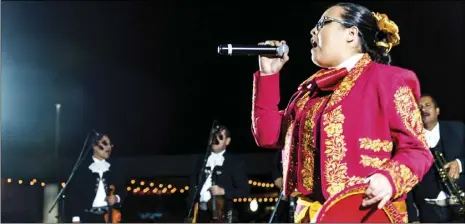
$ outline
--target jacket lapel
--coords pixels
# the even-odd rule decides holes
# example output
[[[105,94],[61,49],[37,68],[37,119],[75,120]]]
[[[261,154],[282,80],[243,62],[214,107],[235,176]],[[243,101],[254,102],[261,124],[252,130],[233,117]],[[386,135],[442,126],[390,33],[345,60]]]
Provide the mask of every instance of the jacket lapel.
[[[357,63],[354,68],[349,71],[349,73],[338,86],[332,94],[330,99],[325,108],[324,113],[329,112],[339,106],[343,101],[349,94],[356,82],[360,77],[364,73],[371,63],[371,60],[368,54],[365,54]]]
[[[449,152],[448,154],[448,147],[451,139],[449,138],[451,134],[449,128],[450,128],[446,123],[439,121],[439,128],[440,138],[439,140],[442,146],[444,155],[445,155],[446,159],[446,160],[450,160],[449,156],[451,156]]]

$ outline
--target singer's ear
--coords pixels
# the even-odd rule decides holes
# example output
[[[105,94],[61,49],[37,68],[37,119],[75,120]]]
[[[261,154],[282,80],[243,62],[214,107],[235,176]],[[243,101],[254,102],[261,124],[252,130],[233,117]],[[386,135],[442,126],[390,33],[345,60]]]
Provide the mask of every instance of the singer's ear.
[[[358,37],[359,29],[355,26],[353,26],[347,29],[346,41],[349,43],[352,43],[356,41]]]

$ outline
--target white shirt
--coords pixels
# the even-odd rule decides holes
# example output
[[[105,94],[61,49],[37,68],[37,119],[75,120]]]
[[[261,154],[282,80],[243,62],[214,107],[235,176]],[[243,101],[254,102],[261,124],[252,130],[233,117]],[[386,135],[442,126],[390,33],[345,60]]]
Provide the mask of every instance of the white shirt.
[[[217,153],[212,152],[208,158],[207,161],[206,167],[210,167],[210,171],[212,171],[213,170],[215,166],[222,166],[224,161],[224,159],[223,154],[224,154],[226,150],[222,150],[224,151]],[[211,194],[209,190],[209,189],[212,185],[212,173],[210,173],[207,178],[201,190],[200,195],[200,202],[208,202],[211,198]]]
[[[104,160],[99,160],[94,157],[92,157],[94,161],[89,167],[90,170],[94,173],[98,173],[100,178],[98,189],[92,205],[92,207],[101,207],[108,206],[108,204],[105,199],[106,199],[107,195],[105,191],[102,176],[103,178],[103,173],[109,170],[110,164]]]
[[[349,71],[353,68],[354,68],[358,61],[362,58],[364,54],[363,53],[359,53],[352,56],[346,60],[336,67],[337,68],[344,68],[344,67]]]
[[[432,148],[436,147],[440,139],[439,124],[440,123],[437,123],[434,128],[430,131],[431,130],[424,129],[426,141],[429,147]]]
[[[427,144],[428,144],[429,148],[433,148],[436,147],[439,142],[440,138],[440,126],[438,122],[430,132],[430,130],[424,129],[424,132]],[[448,196],[445,192],[441,191],[436,199],[431,199],[425,198],[425,201],[428,201],[443,200],[449,197]],[[462,170],[461,161],[458,159],[456,159],[459,165],[459,171],[461,174]]]

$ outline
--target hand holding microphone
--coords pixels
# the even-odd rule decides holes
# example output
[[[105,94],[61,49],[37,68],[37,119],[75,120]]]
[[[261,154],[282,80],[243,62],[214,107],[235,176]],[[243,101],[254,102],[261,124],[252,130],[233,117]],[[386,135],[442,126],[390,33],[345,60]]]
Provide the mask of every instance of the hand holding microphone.
[[[280,71],[284,65],[289,59],[288,52],[285,52],[282,57],[269,57],[261,55],[259,57],[259,67],[260,75],[263,76],[271,75],[276,73]],[[259,45],[281,46],[282,45],[287,43],[284,41],[277,41],[270,40],[263,42],[259,43]]]

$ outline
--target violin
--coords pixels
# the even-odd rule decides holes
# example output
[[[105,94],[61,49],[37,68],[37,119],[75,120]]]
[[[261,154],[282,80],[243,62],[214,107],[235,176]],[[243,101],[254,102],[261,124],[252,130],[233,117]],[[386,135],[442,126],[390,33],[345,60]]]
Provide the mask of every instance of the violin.
[[[223,223],[224,221],[224,215],[223,215],[225,200],[223,196],[212,195],[210,200],[208,204],[208,206],[212,213],[212,222],[215,223]],[[218,175],[222,174],[221,173],[220,167],[217,166],[213,168],[212,175],[212,186],[216,185]]]
[[[104,214],[105,223],[121,223],[121,212],[113,207],[113,206],[108,205],[108,212]],[[114,195],[115,190],[115,186],[114,185],[110,185],[109,190],[110,188],[110,191],[108,195],[110,196]]]

